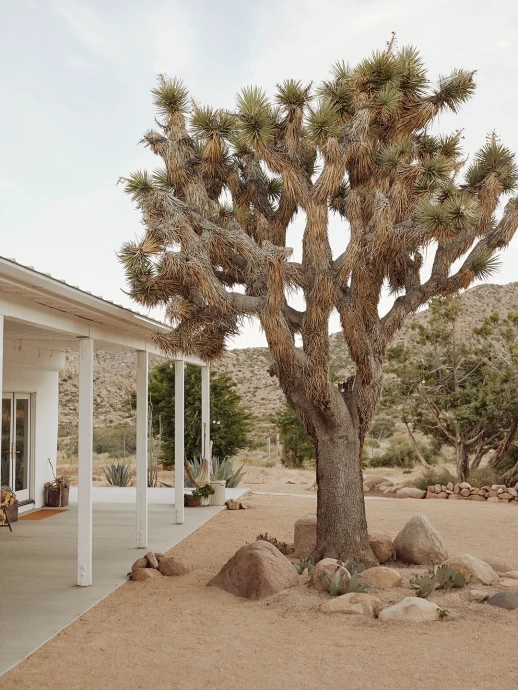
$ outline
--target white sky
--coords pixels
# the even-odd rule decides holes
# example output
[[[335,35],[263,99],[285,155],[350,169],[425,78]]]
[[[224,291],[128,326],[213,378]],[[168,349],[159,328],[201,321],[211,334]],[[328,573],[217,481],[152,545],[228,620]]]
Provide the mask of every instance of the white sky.
[[[182,78],[198,102],[231,109],[237,92],[243,85],[259,84],[272,94],[275,84],[289,77],[318,81],[328,76],[329,68],[339,58],[354,64],[376,48],[382,48],[395,29],[400,45],[413,44],[421,50],[432,78],[458,67],[477,70],[477,94],[457,117],[445,116],[437,125],[445,132],[464,127],[466,152],[473,153],[484,141],[488,131],[495,129],[505,144],[518,152],[517,106],[518,60],[518,2],[499,0],[487,3],[476,0],[384,0],[166,0],[0,0],[1,126],[3,141],[0,158],[0,253],[127,306],[134,306],[122,292],[125,283],[115,255],[123,241],[142,232],[139,215],[116,180],[138,168],[157,168],[160,162],[138,143],[144,131],[155,124],[150,92],[159,71]],[[503,257],[503,267],[494,282],[517,281],[518,238]],[[264,336],[252,323],[234,343],[238,347],[264,345]],[[341,252],[348,233],[336,218],[331,229],[333,248]],[[289,242],[299,254],[301,221],[290,232]],[[330,329],[338,330],[336,319]]]

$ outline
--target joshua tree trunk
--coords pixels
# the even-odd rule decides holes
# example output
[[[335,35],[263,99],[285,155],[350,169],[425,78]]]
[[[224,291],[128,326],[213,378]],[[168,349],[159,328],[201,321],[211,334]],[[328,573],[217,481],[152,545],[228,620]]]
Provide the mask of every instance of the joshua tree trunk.
[[[317,543],[315,553],[316,558],[334,557],[345,561],[350,558],[368,565],[376,564],[368,540],[361,465],[358,461],[359,442],[356,429],[342,425],[334,427],[318,440],[317,463],[318,497],[317,522]]]

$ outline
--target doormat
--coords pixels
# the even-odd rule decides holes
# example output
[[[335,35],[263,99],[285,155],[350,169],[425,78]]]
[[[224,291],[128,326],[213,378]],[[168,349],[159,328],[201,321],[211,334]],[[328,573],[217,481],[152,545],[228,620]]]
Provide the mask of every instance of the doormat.
[[[68,511],[61,509],[43,509],[23,515],[19,516],[18,520],[40,520]]]

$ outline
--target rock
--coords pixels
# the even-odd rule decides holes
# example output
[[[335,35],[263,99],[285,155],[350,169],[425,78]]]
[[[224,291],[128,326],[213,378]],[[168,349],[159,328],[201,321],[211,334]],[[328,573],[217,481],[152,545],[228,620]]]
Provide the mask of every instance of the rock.
[[[502,574],[502,577],[507,578],[514,579],[518,579],[518,570],[511,570],[513,571],[509,571]]]
[[[443,562],[448,556],[445,546],[440,535],[431,524],[427,516],[421,514],[417,514],[408,521],[397,536],[394,542],[394,549],[396,553],[396,557],[403,562],[412,564],[423,565],[435,564]]]
[[[478,495],[471,495],[469,498],[469,500],[476,501],[485,501],[485,500],[484,496]]]
[[[160,573],[166,576],[178,576],[186,574],[194,570],[195,566],[194,562],[183,556],[173,556],[169,557],[163,557],[160,562],[159,569]]]
[[[322,605],[320,610],[325,613],[343,613],[348,614],[373,615],[375,610],[381,608],[382,604],[381,600],[371,595],[363,593],[349,593],[333,598]]]
[[[434,487],[435,493],[439,494],[440,493],[442,489],[440,484],[436,484]]]
[[[149,563],[149,567],[154,569],[158,569],[158,561],[153,552],[148,552],[145,557]]]
[[[371,490],[371,486],[367,484],[364,483],[363,486],[363,491],[366,492],[370,492]]]
[[[425,491],[414,487],[404,487],[399,489],[396,494],[398,498],[410,498],[421,499],[425,497],[426,493]]]
[[[475,557],[468,554],[460,554],[449,558],[443,564],[443,565],[456,569],[466,578],[470,578],[471,584],[479,583],[485,585],[492,585],[498,581],[498,574],[485,562]]]
[[[164,556],[164,554],[163,553],[155,552],[154,554],[158,562],[159,564],[160,562],[160,561]]]
[[[306,558],[310,556],[315,548],[316,544],[316,526],[317,520],[316,516],[307,515],[296,521],[294,528],[294,555],[298,558]]]
[[[506,589],[514,590],[518,590],[518,579],[512,578],[505,578],[504,576],[504,578],[500,580],[498,584]]]
[[[480,559],[489,565],[496,573],[506,573],[515,569],[514,568],[510,563],[510,562],[503,558],[491,556]]]
[[[141,557],[134,562],[132,566],[132,570],[135,569],[142,568],[146,568],[148,567],[148,563],[147,558],[143,557]]]
[[[288,559],[273,545],[263,539],[241,547],[223,567],[218,574],[209,581],[208,586],[216,586],[236,596],[254,599],[258,599],[270,596],[290,587],[298,586],[299,579],[295,569]]]
[[[470,484],[466,482],[463,482],[459,484],[460,489],[471,489],[471,485]]]
[[[518,492],[516,489],[512,488],[508,488],[507,492],[511,495],[511,496],[516,497],[518,496]]]
[[[498,503],[499,502],[497,497],[493,496],[491,496],[485,500],[488,502]]]
[[[389,480],[377,485],[377,487],[380,490],[390,487],[392,487],[394,486],[394,482],[390,480]]]
[[[503,492],[505,493],[500,493],[498,497],[500,498],[498,499],[505,499],[510,500],[514,497],[508,492]]]
[[[458,483],[454,485],[454,492],[455,494],[459,494],[461,489],[460,490],[460,486]]]
[[[296,484],[296,481],[290,478],[286,480],[286,484]]]
[[[317,563],[311,572],[310,585],[318,591],[327,591],[327,587],[322,582],[322,577],[326,576],[330,579],[338,569],[339,570],[345,583],[350,581],[351,577],[349,572],[345,567],[338,565],[336,559],[326,558]]]
[[[454,489],[454,484],[452,482],[448,482],[447,487],[448,490],[453,491]]]
[[[449,494],[448,497],[449,500],[458,500],[460,499],[460,495],[459,494],[451,493],[453,494]]]
[[[491,594],[490,592],[485,592],[487,591],[472,589],[474,590],[470,590],[470,597],[472,601],[478,602],[482,602],[486,601]]]
[[[447,499],[448,497],[448,495],[446,491],[442,492],[442,491],[438,494],[436,494],[436,498],[441,499]]]
[[[460,495],[464,497],[470,496],[471,491],[467,488],[461,488]]]
[[[391,559],[393,552],[393,543],[391,537],[386,532],[379,530],[369,531],[369,542],[371,549],[379,563],[383,563],[388,561]]]
[[[518,592],[499,592],[491,596],[487,599],[487,603],[490,605],[510,610],[518,609]]]
[[[422,622],[439,620],[441,616],[441,608],[434,603],[425,599],[416,597],[407,597],[398,603],[382,610],[377,618],[381,621],[405,621]]]
[[[437,494],[434,493],[436,492],[431,491],[427,491],[426,496],[425,494],[425,499],[435,499],[437,498]]]
[[[367,569],[360,576],[360,581],[370,583],[374,588],[387,589],[403,586],[403,579],[398,571],[394,569],[382,566],[378,566]]]
[[[147,567],[149,568],[136,568],[132,570],[132,581],[142,582],[156,578],[160,578],[162,577],[161,573],[157,570],[153,568]]]

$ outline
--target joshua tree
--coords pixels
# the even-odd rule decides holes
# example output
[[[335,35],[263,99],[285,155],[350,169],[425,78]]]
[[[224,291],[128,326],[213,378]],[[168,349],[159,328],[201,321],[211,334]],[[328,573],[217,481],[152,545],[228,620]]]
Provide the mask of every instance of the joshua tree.
[[[512,153],[491,136],[460,179],[460,171],[466,160],[461,150],[461,131],[442,136],[432,134],[431,126],[439,112],[456,111],[475,92],[473,73],[458,69],[432,86],[416,49],[397,49],[393,39],[383,52],[377,52],[356,67],[335,64],[330,79],[317,87],[290,79],[279,85],[272,101],[258,87],[243,88],[233,113],[192,103],[181,81],[161,76],[152,94],[158,111],[157,129],[146,132],[143,143],[163,160],[164,167],[151,174],[139,171],[124,179],[126,190],[141,209],[146,230],[142,240],[125,244],[120,253],[133,298],[146,307],[163,306],[172,327],[170,333],[155,338],[166,353],[187,352],[211,361],[223,354],[226,338],[235,335],[246,318],[257,317],[265,333],[273,363],[270,370],[306,427],[316,446],[318,490],[316,557],[331,556],[374,562],[368,541],[360,461],[363,442],[382,390],[382,366],[387,346],[407,316],[436,296],[454,293],[495,269],[494,252],[510,243],[518,222],[518,199],[509,200],[499,221],[496,217],[500,197],[514,188],[518,176]],[[333,309],[338,312],[349,353],[357,368],[354,376],[338,386],[331,381],[328,324]],[[304,216],[301,262],[291,261],[285,235],[298,211]],[[330,213],[342,219],[343,252],[333,256],[329,234]],[[382,318],[377,309],[384,284],[395,294],[392,307]],[[430,277],[422,278],[423,250],[435,253]],[[305,309],[296,310],[289,301],[293,290],[304,295]],[[302,348],[295,347],[295,336],[301,336]],[[461,258],[460,268],[451,268]]]

